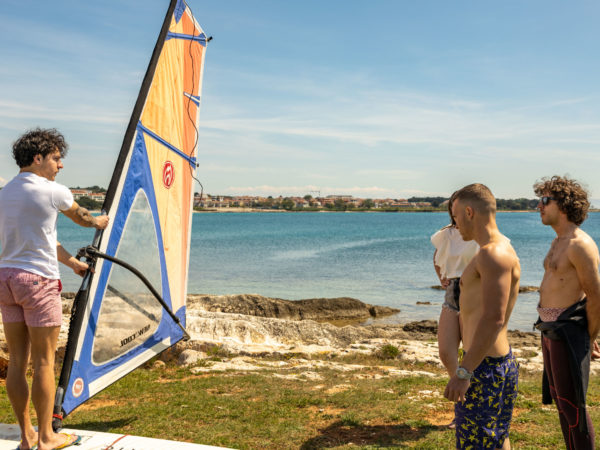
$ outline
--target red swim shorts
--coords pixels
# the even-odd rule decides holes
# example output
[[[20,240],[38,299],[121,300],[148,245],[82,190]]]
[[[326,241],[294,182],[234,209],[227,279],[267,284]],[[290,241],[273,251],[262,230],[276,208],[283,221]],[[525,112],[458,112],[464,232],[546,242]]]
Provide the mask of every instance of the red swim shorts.
[[[0,308],[3,322],[7,323],[24,322],[31,327],[49,327],[60,326],[62,322],[62,305],[60,293],[63,288],[59,279],[50,279],[18,268],[0,268]]]

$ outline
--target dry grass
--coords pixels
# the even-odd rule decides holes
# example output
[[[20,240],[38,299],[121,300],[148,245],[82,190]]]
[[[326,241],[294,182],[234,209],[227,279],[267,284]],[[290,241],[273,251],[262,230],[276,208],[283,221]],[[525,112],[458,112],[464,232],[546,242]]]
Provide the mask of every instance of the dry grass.
[[[444,399],[442,394],[446,381],[440,369],[426,364],[412,365],[396,360],[383,360],[362,355],[359,360],[363,368],[345,371],[335,370],[326,366],[310,370],[318,376],[302,377],[301,369],[279,369],[267,368],[252,372],[229,371],[194,374],[188,369],[177,367],[170,363],[163,367],[151,367],[137,370],[106,390],[71,414],[65,421],[68,427],[164,438],[245,449],[381,448],[392,447],[430,449],[454,448],[454,432],[447,427],[453,416],[453,405]],[[551,449],[563,446],[557,415],[553,407],[541,406],[540,374],[521,373],[520,391],[511,431],[511,438],[514,448]],[[598,423],[600,416],[600,382],[592,376],[588,398],[593,422]],[[400,377],[389,375],[383,366],[434,372],[437,377],[417,376]],[[7,423],[15,422],[6,395],[0,395],[0,421]],[[264,360],[273,361],[273,356]],[[295,379],[287,376],[298,375]]]

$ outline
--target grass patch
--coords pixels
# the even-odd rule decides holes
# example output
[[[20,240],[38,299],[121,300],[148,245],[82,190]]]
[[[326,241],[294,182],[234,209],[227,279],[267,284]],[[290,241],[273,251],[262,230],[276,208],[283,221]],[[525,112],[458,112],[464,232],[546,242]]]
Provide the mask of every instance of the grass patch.
[[[376,356],[381,359],[387,360],[392,359],[396,359],[398,356],[400,351],[399,351],[398,347],[395,346],[390,344],[385,344],[387,345],[384,345],[375,352],[375,356]]]
[[[244,449],[386,448],[393,447],[428,449],[454,448],[454,432],[446,427],[453,417],[453,404],[445,400],[442,394],[447,381],[441,369],[428,365],[412,365],[397,359],[382,361],[378,355],[362,355],[337,357],[332,362],[362,365],[345,371],[326,367],[312,368],[320,377],[302,377],[303,369],[266,369],[256,372],[222,372],[194,374],[187,368],[180,368],[169,362],[165,367],[147,367],[135,371],[101,393],[71,414],[65,421],[67,427],[163,438]],[[515,448],[555,449],[564,446],[555,407],[541,405],[541,374],[523,372],[511,432],[511,442]],[[597,377],[591,377],[588,398],[593,423],[600,421],[600,382]],[[437,377],[417,376],[403,377],[389,375],[383,366],[409,370],[417,368],[437,373]],[[15,422],[3,385],[0,385],[0,421],[7,423]],[[211,357],[228,358],[225,352],[217,351]],[[331,361],[331,357],[323,354],[322,361]],[[271,355],[265,362],[275,359]]]

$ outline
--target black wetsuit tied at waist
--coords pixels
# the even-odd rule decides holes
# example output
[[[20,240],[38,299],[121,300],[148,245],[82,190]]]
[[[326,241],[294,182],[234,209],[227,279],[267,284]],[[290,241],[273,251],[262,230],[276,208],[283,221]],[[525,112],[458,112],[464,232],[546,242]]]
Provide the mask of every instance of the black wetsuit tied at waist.
[[[586,308],[587,298],[583,298],[560,314],[556,321],[550,322],[543,322],[539,317],[534,327],[541,331],[543,336],[549,339],[563,341],[568,349],[569,359],[568,363],[574,382],[577,405],[585,418],[586,398],[589,378],[591,355],[591,349]],[[551,404],[552,400],[547,372],[544,366],[542,389],[542,404]],[[588,430],[586,420],[579,420],[579,430],[587,434]]]

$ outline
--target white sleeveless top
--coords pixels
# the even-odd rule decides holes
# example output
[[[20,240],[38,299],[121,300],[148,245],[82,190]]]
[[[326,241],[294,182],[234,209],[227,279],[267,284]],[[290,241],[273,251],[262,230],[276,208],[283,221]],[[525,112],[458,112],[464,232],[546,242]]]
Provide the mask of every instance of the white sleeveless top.
[[[441,276],[449,279],[460,277],[468,264],[475,255],[479,249],[479,245],[474,240],[470,241],[464,241],[459,232],[455,227],[449,226],[438,231],[431,237],[431,241],[437,251],[434,262],[440,268]]]

